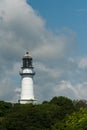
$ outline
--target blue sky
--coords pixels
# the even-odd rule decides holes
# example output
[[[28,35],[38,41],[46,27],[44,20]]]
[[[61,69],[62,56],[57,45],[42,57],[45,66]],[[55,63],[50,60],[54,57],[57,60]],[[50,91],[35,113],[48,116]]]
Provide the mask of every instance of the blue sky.
[[[20,97],[21,89],[21,78],[19,74],[21,67],[22,58],[25,52],[29,50],[33,58],[33,63],[36,73],[34,80],[34,88],[35,96],[38,100],[39,103],[44,100],[48,100],[55,96],[66,96],[72,99],[87,99],[87,42],[87,4],[87,0],[82,1],[82,0],[43,0],[28,0],[30,1],[22,0],[2,0],[0,3],[0,99],[8,101],[17,102]]]
[[[68,0],[50,0],[52,1],[48,0],[44,0],[44,1],[39,0],[35,1],[36,0],[30,0],[29,2],[34,9],[37,10],[37,11],[40,15],[42,17],[46,20],[46,25],[48,28],[54,30],[52,31],[57,31],[61,29],[66,27],[67,28],[71,29],[72,30],[76,33],[78,48],[77,53],[79,56],[82,55],[86,55],[87,49],[86,51],[87,46],[87,42],[86,44],[87,38],[87,0],[81,1],[83,0],[76,0],[78,1],[72,0],[74,1]]]

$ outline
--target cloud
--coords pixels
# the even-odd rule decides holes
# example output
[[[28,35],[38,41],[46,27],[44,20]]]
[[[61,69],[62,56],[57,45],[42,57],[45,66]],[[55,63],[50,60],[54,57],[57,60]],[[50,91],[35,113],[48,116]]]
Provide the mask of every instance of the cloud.
[[[80,13],[85,13],[86,14],[87,13],[87,9],[85,8],[80,8],[82,9],[77,9],[77,12]]]
[[[0,24],[2,29],[1,32],[2,41],[1,42],[3,43],[3,47],[5,43],[5,47],[2,49],[6,52],[5,50],[11,48],[14,53],[15,50],[17,55],[18,53],[18,55],[22,52],[23,54],[23,48],[27,49],[28,47],[31,51],[32,48],[32,53],[35,57],[36,56],[44,58],[51,58],[58,57],[58,58],[65,55],[67,51],[67,46],[69,50],[70,49],[69,46],[71,46],[74,40],[74,38],[73,33],[67,37],[68,36],[62,35],[56,35],[49,31],[45,28],[45,23],[43,19],[39,16],[36,13],[32,8],[31,6],[27,4],[25,0],[17,0],[13,1],[9,0],[3,0],[0,5],[1,19],[1,24]],[[3,35],[5,35],[4,41],[3,39]],[[5,55],[7,56],[7,52]],[[71,31],[67,31],[70,32],[71,34]],[[20,53],[19,51],[20,49]],[[56,55],[58,56],[55,56]]]
[[[79,68],[82,69],[87,69],[87,57],[86,56],[79,59]]]
[[[79,8],[81,9],[77,9],[76,12],[77,16],[86,16],[87,14],[87,9],[85,8]]]
[[[69,98],[74,99],[87,99],[86,95],[87,89],[87,82],[80,83],[73,85],[75,84],[73,84],[69,81],[62,81],[55,87],[54,92],[54,93],[58,93],[58,96],[62,96],[60,95],[67,96],[67,94]]]
[[[60,96],[63,95],[61,96],[66,96],[67,98],[67,94],[69,98],[74,99],[80,99],[80,97],[79,93],[75,87],[75,86],[72,85],[70,81],[62,81],[58,83],[54,89],[53,93],[54,91],[54,96],[56,92],[56,95]]]
[[[48,30],[46,27],[45,19],[38,15],[36,11],[28,4],[27,4],[26,0],[1,0],[0,3],[0,74],[1,72],[0,79],[0,99],[8,100],[9,101],[17,101],[19,97],[20,94],[21,78],[19,75],[19,71],[21,66],[21,60],[26,50],[30,51],[34,58],[34,65],[36,73],[36,75],[34,79],[35,83],[34,85],[36,98],[40,101],[51,98],[53,96],[61,94],[65,94],[66,96],[70,96],[70,94],[68,94],[73,92],[72,97],[77,94],[80,96],[75,90],[74,85],[73,87],[72,83],[74,79],[79,81],[79,77],[77,78],[78,75],[82,73],[79,69],[77,61],[75,61],[72,57],[72,53],[75,52],[76,42],[76,35],[71,29],[67,28],[61,29],[63,30],[58,32],[60,33],[56,33],[51,30]],[[62,81],[66,81],[67,82],[62,82]],[[66,93],[63,92],[66,90]],[[80,65],[81,67],[81,62]]]

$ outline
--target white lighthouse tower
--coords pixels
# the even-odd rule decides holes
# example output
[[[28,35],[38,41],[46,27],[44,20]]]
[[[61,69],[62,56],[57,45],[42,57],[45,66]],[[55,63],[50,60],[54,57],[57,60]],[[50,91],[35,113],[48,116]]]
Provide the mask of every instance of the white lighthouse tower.
[[[23,58],[22,61],[22,65],[20,74],[22,79],[21,84],[21,96],[20,101],[19,99],[20,104],[33,103],[35,103],[36,99],[35,101],[34,97],[33,82],[33,76],[35,75],[35,71],[34,73],[32,63],[32,58],[30,54],[28,53],[30,52],[26,52],[26,53]]]

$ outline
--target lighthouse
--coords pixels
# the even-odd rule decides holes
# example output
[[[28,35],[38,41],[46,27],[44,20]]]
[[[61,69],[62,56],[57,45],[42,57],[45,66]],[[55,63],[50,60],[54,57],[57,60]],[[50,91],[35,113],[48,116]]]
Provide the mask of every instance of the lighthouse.
[[[33,105],[36,101],[34,97],[33,82],[33,78],[35,74],[34,69],[33,71],[34,68],[32,64],[32,60],[33,60],[29,52],[26,52],[22,59],[22,65],[20,74],[21,76],[21,96],[19,102],[21,104],[33,103]]]

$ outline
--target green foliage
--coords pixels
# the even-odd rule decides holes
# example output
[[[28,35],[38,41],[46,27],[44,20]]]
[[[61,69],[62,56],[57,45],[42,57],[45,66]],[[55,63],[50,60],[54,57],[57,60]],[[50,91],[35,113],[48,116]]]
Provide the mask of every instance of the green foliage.
[[[53,121],[58,119],[55,119],[58,117],[57,113],[59,109],[57,106],[48,104],[36,105],[29,104],[25,104],[25,105],[14,106],[12,113],[6,117],[6,119],[5,124],[7,129],[12,130],[16,130],[16,129],[20,130],[24,129],[22,130],[26,129],[27,130],[27,129],[32,130],[37,128],[38,130],[41,129],[39,130],[44,129],[48,129],[50,128],[51,130],[51,125],[55,122]],[[18,109],[15,109],[16,108]],[[54,120],[53,119],[54,117]]]
[[[0,117],[4,116],[9,113],[12,107],[12,105],[13,104],[9,103],[3,101],[0,101]]]
[[[49,102],[55,104],[59,106],[67,106],[70,105],[68,106],[73,105],[73,101],[70,99],[66,97],[60,96],[59,97],[55,97]]]
[[[79,111],[79,112],[74,113],[68,117],[68,118],[66,122],[66,129],[69,128],[67,129],[75,130],[79,129],[80,130],[86,130],[87,128],[87,109],[81,108]]]
[[[87,130],[87,109],[83,108],[79,108],[81,109],[77,112],[72,113],[72,114],[67,117],[66,118],[66,119],[60,122],[58,122],[53,126],[53,130]]]
[[[61,119],[62,119],[68,114],[70,114],[76,110],[75,106],[74,105],[72,100],[66,97],[61,96],[59,97],[54,97],[50,102],[51,104],[55,104],[55,105],[59,106],[61,115]]]
[[[41,104],[34,105],[32,104],[16,104],[12,105],[11,103],[7,103],[3,101],[0,101],[0,130],[78,130],[87,130],[87,110],[85,106],[86,106],[86,102],[82,103],[84,102],[77,101],[73,101],[70,99],[69,98],[60,96],[61,97],[55,97],[50,101],[45,101]]]

